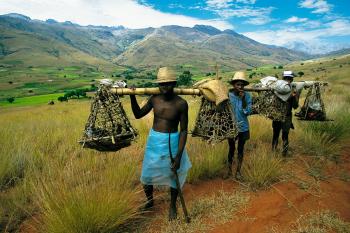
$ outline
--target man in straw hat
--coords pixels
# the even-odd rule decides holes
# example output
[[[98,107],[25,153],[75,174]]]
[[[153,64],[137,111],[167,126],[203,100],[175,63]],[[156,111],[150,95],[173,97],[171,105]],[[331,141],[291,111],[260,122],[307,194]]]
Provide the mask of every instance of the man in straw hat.
[[[283,74],[283,81],[285,81],[285,84],[283,88],[287,91],[283,94],[285,95],[280,95],[279,97],[287,102],[287,109],[285,117],[285,121],[273,121],[272,124],[273,131],[272,146],[272,150],[276,150],[277,148],[279,136],[281,131],[282,131],[282,138],[283,144],[282,155],[287,157],[289,145],[288,135],[291,128],[294,129],[294,127],[292,123],[292,111],[293,107],[294,109],[298,108],[298,104],[299,96],[297,92],[296,91],[292,91],[292,87],[291,84],[293,81],[294,75],[292,71],[284,71]]]
[[[170,186],[171,199],[169,213],[169,220],[175,219],[177,215],[176,203],[178,192],[173,171],[177,171],[181,187],[183,186],[189,169],[192,166],[186,151],[185,146],[187,140],[188,118],[188,105],[186,101],[174,93],[173,90],[176,84],[176,76],[174,72],[167,67],[159,68],[156,82],[158,83],[161,94],[152,96],[142,108],[138,105],[135,95],[130,95],[132,111],[137,119],[141,118],[149,113],[153,108],[154,116],[153,125],[149,133],[142,167],[141,180],[148,201],[144,209],[150,209],[153,205],[153,185],[165,185]],[[174,155],[172,163],[170,157],[170,153]],[[180,132],[178,132],[178,126],[180,123]]]
[[[231,79],[230,83],[233,87],[233,92],[229,92],[229,97],[238,127],[238,134],[236,138],[232,138],[228,139],[229,148],[228,157],[228,175],[230,176],[232,173],[232,165],[234,157],[235,149],[235,142],[238,141],[237,149],[238,153],[238,160],[237,169],[235,175],[236,179],[242,179],[241,168],[243,160],[243,154],[245,142],[250,138],[249,128],[249,124],[247,116],[251,113],[252,105],[252,99],[250,94],[244,91],[244,87],[250,83],[245,79],[245,73],[240,71],[235,73],[233,78]]]

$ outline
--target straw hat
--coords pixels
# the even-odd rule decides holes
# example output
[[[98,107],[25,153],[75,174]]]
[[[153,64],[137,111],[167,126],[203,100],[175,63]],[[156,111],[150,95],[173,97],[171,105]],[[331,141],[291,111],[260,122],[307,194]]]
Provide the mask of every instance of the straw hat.
[[[176,82],[177,81],[175,72],[168,67],[163,67],[158,70],[158,71],[156,83]]]
[[[236,82],[237,81],[241,81],[243,82],[245,86],[249,84],[250,83],[246,80],[245,75],[245,73],[243,71],[239,71],[235,73],[233,78],[231,79],[230,84],[232,84]]]

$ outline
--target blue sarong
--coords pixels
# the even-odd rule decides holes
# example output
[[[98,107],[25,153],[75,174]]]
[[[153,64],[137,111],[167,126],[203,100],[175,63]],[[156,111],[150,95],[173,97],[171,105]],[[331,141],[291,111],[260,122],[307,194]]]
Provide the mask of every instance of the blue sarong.
[[[176,185],[175,176],[171,168],[171,163],[169,151],[169,133],[164,133],[155,131],[151,129],[148,137],[142,168],[141,178],[140,179],[143,184],[148,185],[166,185],[176,189]],[[181,188],[184,185],[188,171],[192,166],[187,153],[185,148],[181,158],[180,167],[177,171]],[[171,150],[173,158],[177,155],[179,140],[179,132],[175,132],[170,134],[171,139],[170,143],[171,145]]]

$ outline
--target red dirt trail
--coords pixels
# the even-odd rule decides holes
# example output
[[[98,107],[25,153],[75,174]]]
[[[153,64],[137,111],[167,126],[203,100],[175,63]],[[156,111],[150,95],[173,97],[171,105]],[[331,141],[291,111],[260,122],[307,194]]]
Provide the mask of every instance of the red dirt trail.
[[[253,192],[249,192],[250,198],[247,208],[232,216],[232,220],[223,224],[214,225],[209,232],[212,233],[262,233],[269,232],[273,227],[279,231],[288,232],[288,230],[301,216],[311,212],[315,212],[327,209],[338,213],[343,220],[350,221],[350,182],[340,180],[337,175],[340,170],[343,170],[350,174],[350,147],[343,149],[341,163],[336,166],[334,162],[330,167],[327,167],[327,172],[331,177],[323,181],[319,181],[319,188],[317,192],[312,192],[303,190],[295,183],[289,181],[276,184],[267,190]],[[228,192],[233,192],[241,188],[236,181],[217,178],[210,180],[198,182],[197,184],[186,184],[184,190],[185,198],[187,202],[197,199],[201,197],[211,195],[220,190]],[[150,217],[157,215],[167,209],[168,201],[157,202],[154,212],[149,214]],[[23,227],[21,233],[29,233],[34,232],[27,227]],[[154,232],[159,228],[159,224],[153,224],[153,229],[148,229]],[[302,178],[312,179],[303,170]],[[210,225],[214,224],[210,220]]]
[[[334,177],[320,182],[320,188],[317,193],[313,193],[302,190],[295,184],[291,182],[286,182],[277,184],[267,190],[251,193],[247,209],[238,214],[238,220],[234,218],[225,224],[217,225],[209,232],[214,233],[258,233],[267,232],[274,227],[280,231],[287,231],[298,218],[308,213],[328,209],[339,213],[339,215],[343,220],[350,221],[350,182],[343,181],[338,178]],[[227,190],[236,190],[239,186],[232,181],[216,179],[195,185],[189,185],[185,191],[189,199],[196,198],[205,194],[209,194],[221,189]],[[345,149],[342,155],[342,163],[339,165],[334,165],[326,170],[337,172],[343,168],[349,175],[350,169],[350,147]]]

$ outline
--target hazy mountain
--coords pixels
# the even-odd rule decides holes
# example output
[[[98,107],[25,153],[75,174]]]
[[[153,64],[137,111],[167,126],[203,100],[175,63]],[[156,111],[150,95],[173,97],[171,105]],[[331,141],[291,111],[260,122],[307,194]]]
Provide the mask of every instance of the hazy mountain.
[[[136,66],[153,66],[179,64],[188,64],[196,66],[204,67],[217,62],[224,68],[243,68],[265,64],[277,63],[275,64],[286,63],[295,60],[299,60],[308,57],[305,53],[297,52],[280,47],[264,45],[237,33],[231,30],[221,31],[209,26],[198,25],[192,28],[176,26],[165,26],[154,30],[142,39],[131,45],[120,55],[115,60],[116,62],[127,65]]]
[[[153,67],[163,65],[190,65],[200,68],[207,68],[212,64],[219,63],[223,68],[232,69],[244,68],[273,63],[278,64],[308,58],[307,54],[279,47],[262,44],[230,30],[221,31],[211,26],[197,25],[192,28],[173,25],[158,28],[128,29],[121,26],[116,27],[96,26],[82,26],[69,22],[60,23],[53,19],[49,19],[45,21],[33,20],[26,16],[16,14],[0,15],[0,62],[11,62],[27,64],[33,63],[33,59],[42,65],[57,62],[74,62],[78,59],[97,62],[113,62],[124,65],[129,65],[137,67]]]
[[[328,54],[325,55],[327,56],[337,56],[346,55],[350,54],[350,48],[346,48],[342,49],[328,53]]]

